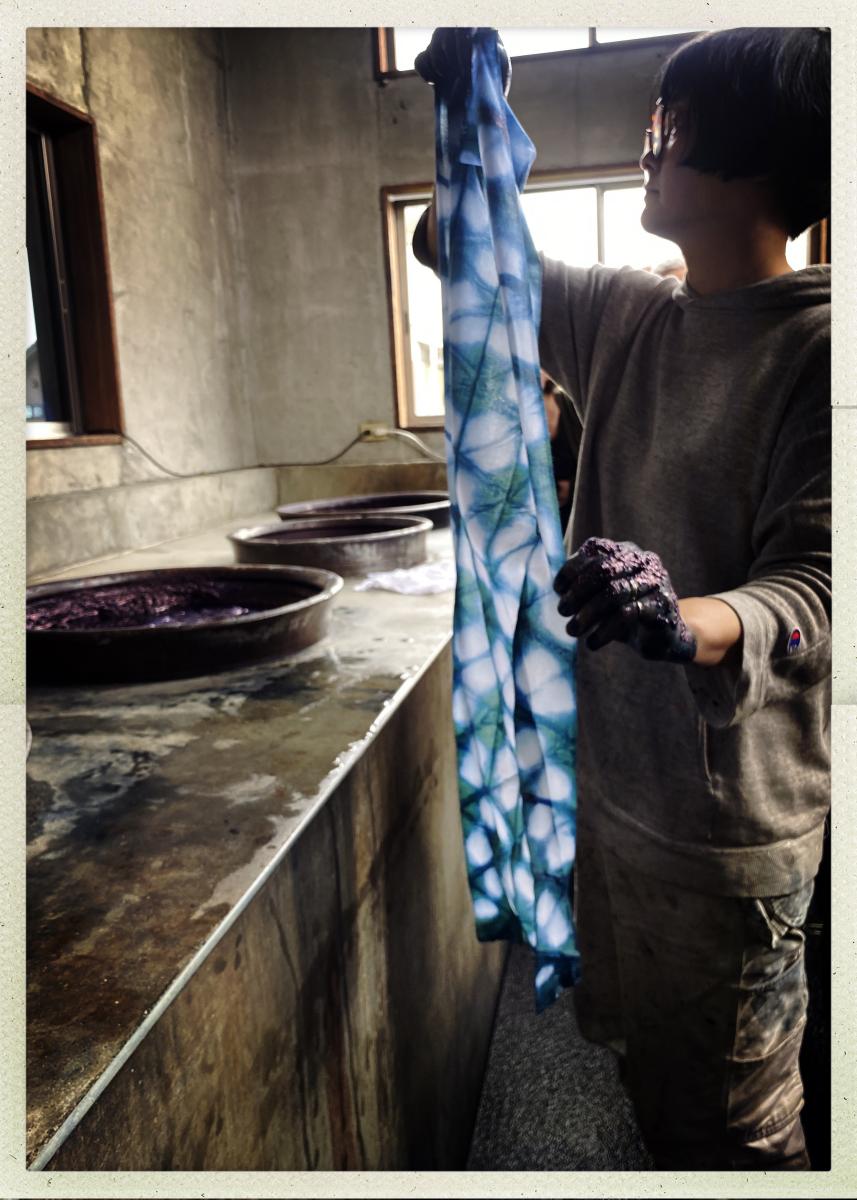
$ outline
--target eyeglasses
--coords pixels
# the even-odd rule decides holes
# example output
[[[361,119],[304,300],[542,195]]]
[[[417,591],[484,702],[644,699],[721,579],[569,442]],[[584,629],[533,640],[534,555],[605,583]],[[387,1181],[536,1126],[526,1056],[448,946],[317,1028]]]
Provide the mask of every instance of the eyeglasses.
[[[676,123],[675,114],[670,110],[665,108],[660,98],[657,99],[655,111],[652,115],[652,126],[644,131],[644,144],[643,157],[650,156],[657,161],[666,147],[674,143],[676,132]]]

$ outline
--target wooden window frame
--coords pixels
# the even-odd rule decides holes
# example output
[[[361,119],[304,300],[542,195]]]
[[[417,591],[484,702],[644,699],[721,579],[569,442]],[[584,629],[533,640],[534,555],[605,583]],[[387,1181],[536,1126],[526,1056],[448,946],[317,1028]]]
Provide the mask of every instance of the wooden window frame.
[[[91,117],[31,83],[27,83],[26,101],[27,125],[49,139],[52,174],[51,186],[56,204],[56,217],[61,237],[67,293],[63,303],[71,345],[71,367],[74,373],[71,436],[28,438],[27,449],[49,449],[122,443],[123,420],[107,238],[95,121]]]
[[[406,322],[406,253],[400,209],[406,203],[430,199],[433,185],[430,181],[403,185],[389,185],[381,188],[381,205],[383,222],[387,279],[389,323],[396,424],[398,428],[427,431],[444,429],[442,416],[417,416],[413,411],[413,388]],[[625,183],[630,186],[643,178],[637,162],[607,166],[558,170],[535,170],[530,174],[526,191],[549,190],[572,181],[578,187]],[[603,251],[600,212],[599,214],[599,259]]]
[[[405,203],[431,199],[433,183],[418,183],[411,185],[394,185],[381,187],[381,199],[387,280],[389,326],[391,343],[396,424],[398,428],[430,430],[443,429],[443,422],[436,417],[419,417],[411,412],[412,383],[410,358],[405,321],[407,310],[405,299],[407,294],[405,261],[407,248],[404,244],[403,224],[398,214]]]
[[[831,263],[831,245],[830,218],[825,218],[810,228],[808,242],[808,256],[811,263],[821,265]]]

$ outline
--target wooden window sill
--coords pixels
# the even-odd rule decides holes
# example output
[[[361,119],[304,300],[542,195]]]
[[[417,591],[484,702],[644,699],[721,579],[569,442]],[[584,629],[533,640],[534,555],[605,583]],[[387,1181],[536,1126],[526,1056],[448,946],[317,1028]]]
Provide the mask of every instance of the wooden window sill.
[[[26,444],[27,451],[76,447],[79,448],[106,445],[117,445],[125,441],[121,434],[106,433],[52,438],[28,439]]]

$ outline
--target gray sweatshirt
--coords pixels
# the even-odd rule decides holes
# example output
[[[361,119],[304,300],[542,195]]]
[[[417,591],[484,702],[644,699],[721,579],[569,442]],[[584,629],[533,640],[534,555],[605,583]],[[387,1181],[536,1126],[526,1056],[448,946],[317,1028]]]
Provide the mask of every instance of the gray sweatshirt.
[[[620,854],[665,879],[721,894],[758,896],[788,893],[814,876],[818,865],[829,798],[830,618],[830,268],[814,267],[728,293],[701,297],[676,281],[629,269],[575,268],[544,258],[540,350],[542,367],[573,397],[583,421],[574,506],[566,540],[570,551],[592,535],[631,541],[660,555],[680,597],[716,595],[735,609],[744,629],[737,665],[709,668],[649,662],[619,643],[591,653],[580,641],[578,665],[578,787],[581,818],[594,823]]]

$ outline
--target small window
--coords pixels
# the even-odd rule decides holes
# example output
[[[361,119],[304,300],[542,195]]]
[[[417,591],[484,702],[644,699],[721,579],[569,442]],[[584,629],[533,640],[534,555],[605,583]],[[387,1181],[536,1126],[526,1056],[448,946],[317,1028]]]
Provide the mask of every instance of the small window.
[[[575,51],[586,51],[605,43],[630,42],[642,39],[686,36],[694,31],[686,29],[660,29],[572,27],[553,28],[505,28],[498,31],[509,56],[515,58]],[[433,32],[433,28],[383,28],[378,30],[376,73],[380,79],[413,70],[415,56],[428,45]]]
[[[33,129],[28,129],[26,142],[27,200],[27,251],[28,279],[26,405],[28,436],[59,436],[71,434],[77,423],[78,403],[73,349],[67,299],[68,291],[62,233],[57,217],[56,178],[50,138]]]
[[[25,410],[28,444],[79,444],[81,439],[118,440],[121,418],[106,244],[103,225],[94,125],[89,117],[28,86],[26,154],[27,186],[27,325]]]
[[[600,44],[644,40],[642,39],[671,37],[686,34],[690,34],[697,31],[686,28],[641,28],[619,27],[612,28],[600,27],[594,30],[595,42]]]
[[[678,244],[645,231],[639,221],[645,197],[638,167],[627,166],[605,171],[578,171],[565,174],[533,172],[520,202],[537,250],[568,264],[587,267],[599,262],[612,267],[628,266],[681,277],[684,262]],[[444,409],[442,309],[440,283],[433,272],[416,261],[411,248],[414,230],[432,192],[428,184],[405,188],[386,188],[382,193],[386,217],[392,335],[398,425],[405,428],[442,428]],[[829,224],[826,220],[787,244],[787,258],[793,269],[830,261]]]
[[[414,231],[430,195],[430,187],[414,189],[391,189],[384,193],[395,367],[398,425],[405,428],[429,428],[442,426],[444,410],[443,337],[440,283],[433,272],[418,262],[411,249]]]
[[[543,29],[507,29],[498,31],[510,57],[514,58],[527,55],[552,53],[587,47],[590,43],[589,28],[547,28]],[[428,45],[433,32],[433,28],[409,29],[392,29],[392,62],[389,68],[392,72],[414,70],[414,58]]]
[[[639,170],[630,166],[606,173],[577,172],[562,176],[534,172],[522,197],[523,210],[537,250],[565,262],[586,267],[600,261],[615,266],[628,265],[653,269],[680,256],[677,245],[644,232],[638,220],[644,203]],[[384,190],[386,217],[398,424],[406,428],[438,428],[443,425],[444,403],[443,372],[443,335],[440,283],[432,271],[416,261],[411,248],[413,232],[430,196],[430,187]]]

